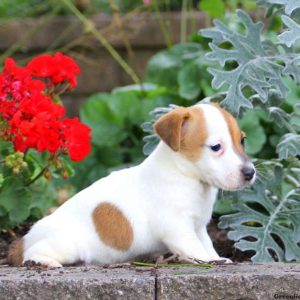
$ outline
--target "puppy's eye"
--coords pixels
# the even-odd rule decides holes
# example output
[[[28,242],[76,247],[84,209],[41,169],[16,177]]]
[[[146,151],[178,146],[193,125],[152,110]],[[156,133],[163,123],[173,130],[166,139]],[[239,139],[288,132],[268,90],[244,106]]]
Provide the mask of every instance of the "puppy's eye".
[[[217,145],[210,146],[211,150],[215,152],[218,152],[221,148],[221,144],[215,144]]]

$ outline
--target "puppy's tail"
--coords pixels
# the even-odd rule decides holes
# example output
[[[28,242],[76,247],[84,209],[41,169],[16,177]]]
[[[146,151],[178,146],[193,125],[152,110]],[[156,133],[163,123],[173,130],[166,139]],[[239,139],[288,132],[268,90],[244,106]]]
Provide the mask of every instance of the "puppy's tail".
[[[13,266],[21,266],[23,261],[24,243],[23,239],[21,238],[16,240],[10,245],[7,259],[8,263]]]

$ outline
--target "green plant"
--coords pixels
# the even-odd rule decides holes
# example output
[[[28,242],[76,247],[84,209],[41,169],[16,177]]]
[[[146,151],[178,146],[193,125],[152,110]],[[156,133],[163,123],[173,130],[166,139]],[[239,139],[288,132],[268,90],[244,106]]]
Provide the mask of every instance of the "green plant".
[[[299,58],[296,42],[300,35],[300,31],[296,22],[296,13],[300,7],[300,3],[296,1],[283,1],[269,0],[267,1],[258,1],[258,4],[267,6],[270,11],[282,14],[282,19],[286,27],[274,43],[270,40],[262,40],[263,23],[254,23],[244,11],[238,11],[238,15],[244,27],[244,32],[233,31],[220,22],[215,20],[215,28],[202,30],[202,35],[212,39],[210,46],[212,51],[208,54],[207,58],[218,62],[223,69],[209,69],[213,77],[212,86],[216,89],[226,85],[228,90],[221,104],[237,115],[252,107],[258,106],[269,115],[269,119],[280,127],[285,129],[276,147],[276,151],[280,160],[260,162],[257,170],[261,170],[256,185],[252,188],[238,193],[238,202],[235,202],[234,208],[235,212],[221,217],[220,228],[232,228],[228,236],[238,242],[234,245],[241,250],[252,250],[256,254],[252,257],[252,261],[295,260],[300,260],[300,227],[299,218],[300,214],[299,179],[299,163],[297,157],[300,153],[299,116],[299,105],[297,104],[288,113],[283,109],[289,89],[284,78],[290,79],[299,84]],[[229,68],[228,62],[235,61],[235,68]],[[226,43],[230,45],[229,49],[221,46]]]
[[[294,85],[299,83],[299,58],[297,42],[300,36],[300,28],[297,24],[297,16],[300,6],[299,1],[285,1],[270,0],[257,2],[268,7],[269,13],[286,14],[282,16],[283,22],[286,26],[275,41],[262,33],[263,26],[262,22],[254,23],[244,11],[239,10],[238,15],[240,22],[239,26],[229,27],[219,21],[215,21],[215,28],[201,30],[202,36],[213,40],[209,45],[212,51],[206,55],[207,59],[212,62],[217,62],[223,69],[214,66],[208,69],[213,76],[212,88],[216,90],[222,88],[221,93],[208,97],[202,101],[218,101],[236,116],[244,116],[239,121],[241,126],[249,135],[246,148],[250,153],[262,159],[256,161],[258,176],[256,184],[252,187],[234,194],[224,194],[222,201],[215,207],[215,211],[225,215],[221,217],[219,227],[224,228],[230,228],[229,237],[236,241],[235,246],[242,250],[252,250],[254,254],[252,260],[257,262],[291,260],[300,260],[300,188],[299,173],[300,137],[299,133],[300,115],[298,97],[300,89]],[[149,153],[156,143],[157,139],[152,130],[153,119],[151,123],[146,123],[144,127],[151,135],[146,138],[145,152]],[[154,112],[155,119],[174,108],[170,106],[169,108],[157,108]]]
[[[140,124],[151,119],[149,112],[158,106],[165,106],[174,102],[184,105],[184,100],[179,98],[176,93],[172,93],[168,89],[151,84],[144,83],[143,85],[134,85],[116,89],[111,93],[107,94],[103,93],[96,94],[90,97],[84,104],[80,112],[81,120],[92,129],[92,152],[84,162],[74,166],[77,176],[70,178],[71,183],[78,189],[82,189],[101,177],[105,176],[113,170],[139,163],[144,159],[142,151],[143,145],[143,131],[140,126]]]
[[[236,247],[245,250],[254,250],[255,254],[252,259],[256,261],[287,260],[299,259],[299,192],[298,164],[300,115],[298,103],[299,89],[296,85],[299,77],[298,64],[299,58],[293,41],[283,34],[276,40],[277,32],[263,34],[263,23],[254,23],[244,11],[238,11],[239,19],[231,18],[229,27],[218,21],[215,28],[203,30],[201,39],[193,38],[193,42],[174,46],[155,55],[149,62],[147,69],[146,84],[131,86],[116,90],[111,94],[102,94],[96,95],[86,102],[81,113],[82,119],[94,129],[94,151],[86,163],[79,166],[83,175],[77,178],[76,184],[82,187],[121,165],[136,163],[142,159],[140,152],[142,147],[139,123],[144,122],[143,129],[150,134],[145,139],[144,153],[149,154],[156,145],[158,140],[152,129],[153,120],[146,113],[155,107],[162,106],[153,111],[154,119],[167,112],[177,105],[191,105],[206,97],[205,101],[218,101],[237,116],[244,116],[239,121],[242,128],[247,132],[246,149],[252,156],[259,158],[256,163],[259,172],[257,182],[253,188],[234,194],[224,194],[223,206],[216,207],[215,211],[226,215],[221,218],[220,226],[233,229],[228,236],[237,241]],[[268,5],[270,12],[282,13],[284,6],[277,1],[274,8],[272,0],[262,3]],[[204,60],[204,54],[207,50],[207,41],[206,37],[213,40],[209,45],[212,51],[207,56],[208,60]],[[288,21],[289,27],[283,33],[295,30],[296,26]],[[146,103],[150,104],[142,113],[141,111]],[[213,89],[209,83],[213,77]],[[218,63],[224,69],[217,69]],[[111,136],[107,134],[109,127]],[[98,168],[90,168],[96,164]],[[207,72],[208,66],[211,74]],[[217,95],[216,88],[220,91]]]
[[[76,86],[76,75],[80,74],[80,69],[72,59],[60,53],[56,53],[54,56],[44,55],[34,58],[23,68],[16,65],[12,58],[7,59],[3,70],[0,76],[0,205],[0,229],[13,227],[30,218],[41,217],[49,206],[55,205],[56,195],[55,184],[49,182],[50,178],[69,177],[73,172],[66,154],[74,161],[80,161],[90,153],[90,129],[76,118],[72,119],[63,117],[64,113],[64,108],[61,104],[59,97],[63,92]]]

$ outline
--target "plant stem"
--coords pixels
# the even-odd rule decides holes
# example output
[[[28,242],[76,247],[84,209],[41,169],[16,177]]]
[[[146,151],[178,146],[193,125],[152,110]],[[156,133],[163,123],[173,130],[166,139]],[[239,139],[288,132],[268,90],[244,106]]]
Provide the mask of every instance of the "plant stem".
[[[42,27],[46,25],[49,20],[54,17],[59,9],[60,6],[58,5],[51,11],[49,15],[46,16],[38,21],[37,25],[32,28],[18,41],[9,48],[3,53],[1,54],[0,59],[0,64],[2,64],[5,59],[6,58],[12,55],[17,51],[19,50],[23,42],[34,35],[37,31],[41,30]]]
[[[120,65],[136,84],[141,84],[141,81],[135,72],[118,53],[111,45],[103,35],[96,29],[95,24],[84,16],[74,5],[71,0],[63,0],[64,3],[74,14],[82,23],[87,31],[92,33],[94,36],[103,46],[111,55],[115,60]]]
[[[133,50],[130,43],[129,39],[125,30],[121,14],[119,7],[115,2],[115,0],[109,0],[109,4],[111,8],[113,13],[113,17],[115,18],[115,21],[121,33],[122,38],[129,58],[129,61],[132,61],[134,55]]]
[[[154,2],[155,13],[161,29],[163,35],[165,40],[166,45],[169,49],[172,45],[172,40],[165,23],[160,12],[158,5],[157,0],[154,0],[153,4]]]
[[[138,266],[152,267],[156,267],[154,266],[161,267],[195,267],[200,267],[211,268],[212,266],[212,264],[208,263],[192,264],[194,263],[169,263],[163,264],[165,263],[160,264],[152,263],[147,263],[134,261],[134,262],[131,263]]]
[[[29,186],[33,184],[35,182],[42,176],[45,171],[49,166],[48,163],[34,178],[27,183],[26,182],[25,186]]]
[[[186,42],[187,34],[187,12],[188,0],[183,0],[182,3],[181,15],[180,22],[180,43],[184,43]]]

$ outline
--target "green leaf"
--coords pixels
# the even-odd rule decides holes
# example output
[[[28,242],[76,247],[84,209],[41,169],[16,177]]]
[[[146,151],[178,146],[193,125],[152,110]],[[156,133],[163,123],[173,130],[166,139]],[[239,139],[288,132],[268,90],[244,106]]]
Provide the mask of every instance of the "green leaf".
[[[175,54],[171,53],[168,51],[164,51],[159,53],[151,58],[147,66],[146,81],[152,82],[158,84],[166,86],[177,86],[177,74],[182,62],[180,58]]]
[[[197,59],[200,64],[199,58],[203,57],[203,50],[200,44],[196,43],[187,43],[185,44],[175,45],[175,46],[167,50],[160,52],[152,57],[149,62],[147,66],[146,79],[147,82],[151,82],[163,86],[169,87],[173,89],[178,86],[178,73],[180,72],[181,68]]]
[[[50,208],[56,206],[57,193],[56,188],[53,182],[54,181],[49,181],[43,178],[41,178],[41,179],[35,182],[34,185],[30,186],[30,190],[32,195],[32,201],[29,206],[31,216],[36,218],[40,218],[44,216],[45,212]],[[42,197],[40,196],[43,195]]]
[[[255,110],[249,110],[244,114],[243,118],[239,120],[239,124],[241,128],[246,134],[245,146],[247,154],[253,155],[259,153],[266,141],[266,135],[264,131],[264,130],[260,124],[260,119],[257,111]]]
[[[203,73],[203,71],[198,65],[194,63],[190,63],[190,64],[186,66],[180,70],[178,75],[179,91],[180,96],[186,99],[191,100],[195,99],[199,94],[201,89],[200,83],[201,73]]]
[[[68,180],[79,190],[85,188],[97,180],[109,174],[109,168],[118,166],[123,163],[122,156],[122,149],[119,147],[92,147],[92,153],[85,159],[84,163],[74,165],[75,172],[75,176]]]
[[[283,23],[287,26],[289,30],[285,31],[278,36],[278,40],[282,43],[286,45],[288,46],[286,47],[291,47],[300,37],[300,25],[293,20],[287,16],[282,16]]]
[[[144,140],[145,144],[143,148],[143,151],[144,155],[150,155],[156,147],[159,142],[159,139],[157,135],[155,134],[151,134],[153,135],[149,135],[145,137],[144,136],[143,142]]]
[[[124,122],[124,111],[120,115],[115,112],[121,110],[119,104],[111,104],[110,102],[118,101],[117,97],[105,94],[98,94],[88,99],[84,104],[82,109],[80,113],[81,120],[86,124],[92,128],[92,142],[99,146],[110,146],[115,145],[125,138],[126,134],[124,131],[122,126]]]
[[[280,5],[283,7],[286,14],[291,15],[296,9],[300,8],[300,0],[256,0],[258,5],[268,7],[266,8],[270,8],[273,5]]]
[[[212,39],[210,46],[212,52],[206,55],[207,59],[218,62],[223,68],[222,70],[211,68],[207,69],[213,75],[212,88],[219,89],[224,86],[228,87],[228,92],[225,98],[221,103],[229,109],[233,114],[238,115],[241,109],[252,108],[252,102],[254,98],[259,100],[264,104],[275,92],[282,100],[286,97],[288,90],[283,80],[282,75],[284,67],[274,58],[279,52],[274,44],[272,48],[274,53],[270,53],[270,45],[266,46],[262,41],[261,36],[263,25],[261,22],[254,23],[246,12],[238,10],[238,16],[245,29],[245,33],[243,34],[236,30],[234,31],[219,21],[214,22],[216,28],[204,29],[200,31],[203,36]],[[235,68],[227,70],[233,61],[238,65]],[[225,49],[223,45],[225,43],[232,45],[231,49]]]
[[[6,210],[9,216],[10,222],[15,225],[24,221],[29,217],[30,213],[30,205],[32,201],[32,195],[29,189],[23,186],[22,183],[18,177],[7,177],[4,181],[2,188],[0,190],[0,206]]]
[[[200,9],[208,13],[209,16],[213,18],[223,17],[225,13],[225,6],[223,1],[221,0],[213,0],[215,1],[207,0],[201,0],[200,4],[199,5]]]
[[[294,106],[294,110],[292,114],[291,115],[290,123],[292,126],[296,131],[300,131],[300,104],[298,104]]]
[[[159,139],[157,135],[154,131],[152,126],[155,121],[159,118],[165,114],[169,112],[177,106],[173,105],[169,105],[169,107],[158,107],[154,109],[151,113],[154,117],[154,118],[155,119],[150,122],[146,122],[142,124],[142,127],[144,131],[148,133],[149,134],[142,139],[145,143],[143,150],[144,155],[150,155],[155,148],[159,142]]]
[[[276,150],[278,154],[280,159],[286,159],[289,157],[294,157],[300,154],[300,135],[298,134],[290,133],[286,133],[280,140],[278,145],[277,146]]]
[[[300,226],[300,219],[296,217],[292,219],[293,211],[300,205],[300,192],[298,188],[291,189],[288,193],[284,193],[281,187],[285,176],[283,170],[282,166],[278,166],[273,169],[274,176],[264,183],[258,181],[253,188],[238,193],[239,202],[234,204],[237,212],[229,215],[222,216],[219,225],[222,228],[232,228],[227,237],[236,241],[235,246],[243,251],[250,250],[255,251],[255,255],[251,259],[255,262],[271,262],[275,259],[279,261],[286,260],[288,261],[300,259],[300,248],[295,239],[295,232],[299,232]],[[270,250],[277,256],[272,256]],[[281,241],[277,240],[278,236]],[[282,249],[281,242],[284,246]],[[251,236],[251,240],[247,239]]]
[[[270,107],[268,108],[270,121],[272,121],[277,125],[280,127],[284,127],[288,122],[289,124],[290,119],[290,115],[280,108],[278,107]]]
[[[293,82],[295,85],[295,83],[299,84],[300,82],[300,75],[299,71],[300,65],[300,58],[298,55],[297,57],[287,58],[285,62],[285,66],[283,70],[283,73],[288,75],[293,78]],[[299,91],[299,86],[298,89]]]

